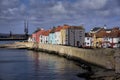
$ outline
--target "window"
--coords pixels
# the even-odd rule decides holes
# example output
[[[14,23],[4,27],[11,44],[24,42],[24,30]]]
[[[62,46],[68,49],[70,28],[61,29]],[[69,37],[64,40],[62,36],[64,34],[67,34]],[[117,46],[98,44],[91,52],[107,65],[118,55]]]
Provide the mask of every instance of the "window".
[[[42,39],[42,36],[41,37]]]
[[[89,38],[86,39],[89,40]]]

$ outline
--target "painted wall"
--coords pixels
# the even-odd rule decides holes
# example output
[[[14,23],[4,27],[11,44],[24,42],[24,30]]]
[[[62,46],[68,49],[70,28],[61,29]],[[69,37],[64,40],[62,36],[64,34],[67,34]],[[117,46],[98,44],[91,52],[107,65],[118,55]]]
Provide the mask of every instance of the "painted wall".
[[[92,37],[85,37],[85,44],[84,42],[85,47],[91,47],[92,45]]]
[[[49,43],[51,44],[55,44],[55,33],[50,33],[49,36]]]
[[[61,32],[59,31],[57,32],[55,32],[55,44],[62,44],[61,39]]]

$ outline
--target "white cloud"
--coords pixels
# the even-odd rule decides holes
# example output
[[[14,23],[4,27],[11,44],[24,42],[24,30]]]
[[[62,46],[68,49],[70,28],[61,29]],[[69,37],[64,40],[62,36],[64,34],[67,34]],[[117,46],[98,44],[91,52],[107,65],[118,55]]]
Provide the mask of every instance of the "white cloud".
[[[63,6],[62,2],[56,2],[58,3],[54,5],[51,9],[53,13],[59,13],[57,14],[62,13],[66,13],[66,11],[64,5]]]
[[[43,25],[49,26],[50,25],[56,25],[60,23],[63,24],[67,23],[70,24],[74,23],[75,24],[79,24],[84,23],[89,25],[94,24],[99,24],[106,23],[105,20],[109,22],[112,18],[114,22],[114,17],[119,17],[120,10],[120,6],[117,5],[117,1],[115,0],[28,0],[29,3],[24,2],[26,1],[20,0],[0,0],[0,24],[2,23],[1,21],[6,21],[4,22],[8,23],[8,20],[14,23],[14,21],[19,21],[19,22],[23,20],[27,16],[31,22],[35,22],[30,24],[34,24]]]
[[[100,11],[96,11],[96,15],[103,17],[105,17],[106,15],[106,17],[110,15],[111,14],[111,10],[104,10]]]
[[[17,10],[18,12],[18,8],[9,8],[8,11],[10,14],[15,14],[16,12]]]
[[[21,4],[20,9],[21,12],[24,12],[26,9],[26,5],[25,4]]]
[[[113,11],[115,14],[120,15],[120,8],[115,8]]]
[[[77,2],[75,5],[75,6],[79,6],[86,9],[98,9],[103,8],[106,4],[108,0],[84,0]]]

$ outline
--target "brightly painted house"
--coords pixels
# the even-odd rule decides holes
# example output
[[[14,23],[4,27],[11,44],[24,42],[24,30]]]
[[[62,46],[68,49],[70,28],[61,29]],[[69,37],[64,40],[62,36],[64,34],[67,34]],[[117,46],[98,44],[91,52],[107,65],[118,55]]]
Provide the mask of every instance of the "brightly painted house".
[[[102,47],[102,43],[103,37],[101,37],[101,33],[104,33],[102,32],[104,28],[105,27],[96,27],[92,29],[91,29],[90,33],[92,34],[92,47],[95,48]],[[99,36],[99,34],[100,34],[100,35]]]
[[[47,41],[51,44],[55,44],[55,29],[57,28],[53,27],[53,30],[52,28],[49,34],[49,41]]]
[[[119,28],[105,29],[107,28],[101,28],[101,30],[97,31],[99,32],[93,33],[93,38],[92,36],[93,40],[93,47],[99,47],[102,48],[100,47],[106,48],[111,47],[112,48],[116,48],[120,47],[120,32]]]
[[[113,30],[112,28],[110,32],[109,30],[109,34],[106,30],[106,34],[103,38],[104,42],[103,41],[103,45],[106,49],[106,47],[116,48],[120,47],[120,29],[116,27],[113,28]]]
[[[32,35],[32,39],[33,41],[31,42],[36,42],[36,34],[35,31]]]
[[[68,25],[63,25],[63,27],[60,32],[61,32],[61,37],[60,41],[61,39],[61,44],[64,45],[68,45],[68,34],[67,36],[68,31],[67,33],[68,28],[70,28],[70,26]]]
[[[39,29],[35,31],[32,35],[33,42],[35,42],[39,43],[40,42],[40,38],[38,37],[46,30],[42,29]]]

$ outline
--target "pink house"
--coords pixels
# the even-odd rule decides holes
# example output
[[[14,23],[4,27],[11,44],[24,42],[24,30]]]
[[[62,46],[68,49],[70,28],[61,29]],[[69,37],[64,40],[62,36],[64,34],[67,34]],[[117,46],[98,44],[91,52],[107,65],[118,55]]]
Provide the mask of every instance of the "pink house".
[[[38,37],[42,34],[44,34],[42,33],[46,31],[43,29],[38,29],[40,30],[36,30],[32,35],[32,37],[33,41],[39,43],[40,41],[40,37]]]

